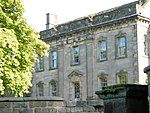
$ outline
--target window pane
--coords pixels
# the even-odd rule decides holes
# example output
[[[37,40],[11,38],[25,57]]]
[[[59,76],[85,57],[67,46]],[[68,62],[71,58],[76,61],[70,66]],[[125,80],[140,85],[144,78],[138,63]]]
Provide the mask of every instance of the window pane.
[[[57,83],[53,82],[51,84],[51,94],[52,96],[56,96],[57,94],[57,89],[56,84]]]
[[[74,55],[78,55],[79,51],[79,49],[80,48],[76,47],[74,49]]]
[[[52,58],[55,59],[56,59],[57,55],[56,51],[53,51],[52,54]]]
[[[126,38],[124,37],[120,37],[122,38],[118,38],[118,56],[125,56],[126,52]]]
[[[102,51],[106,51],[106,42],[105,41],[101,41],[100,44],[100,50]]]
[[[101,41],[99,44],[100,49],[99,47],[100,53],[99,57],[100,59],[101,60],[106,60],[107,58],[107,45],[106,41]]]
[[[44,90],[43,83],[39,83],[38,85],[37,83],[38,93],[37,91],[38,94],[36,95],[40,96],[44,96]]]
[[[52,52],[51,61],[51,68],[56,68],[57,66],[57,52],[55,51]]]
[[[124,72],[120,74],[119,78],[120,84],[126,84],[127,82],[126,73]]]
[[[106,87],[107,85],[107,78],[101,78],[100,81],[100,85],[101,89],[102,87]]]
[[[74,86],[75,94],[75,98],[80,98],[80,84],[79,83],[75,83]]]
[[[122,37],[121,39],[120,37],[120,47],[125,47],[125,41],[126,43],[125,38],[126,37]]]
[[[43,87],[41,87],[43,86],[39,87],[39,96],[43,96]]]
[[[73,63],[75,64],[79,64],[79,47],[74,47],[73,50]]]
[[[122,84],[126,84],[126,77],[127,76],[123,75],[121,76],[120,77],[120,83]]]
[[[124,56],[125,54],[125,47],[119,47],[119,54],[120,56]]]
[[[44,70],[44,57],[39,56],[39,64],[38,69],[39,71]]]

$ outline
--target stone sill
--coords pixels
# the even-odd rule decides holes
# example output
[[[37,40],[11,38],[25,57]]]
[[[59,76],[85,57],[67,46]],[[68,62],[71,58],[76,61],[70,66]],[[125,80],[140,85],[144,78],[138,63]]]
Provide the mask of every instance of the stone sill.
[[[77,64],[72,64],[69,66],[79,66],[81,64],[79,63]]]
[[[127,58],[127,55],[123,56],[116,56],[115,60],[118,60]]]
[[[37,74],[39,72],[44,72],[44,69],[40,69],[42,70],[36,70]]]
[[[59,68],[57,67],[56,68],[52,68],[48,69],[51,71],[52,70],[57,70]]]

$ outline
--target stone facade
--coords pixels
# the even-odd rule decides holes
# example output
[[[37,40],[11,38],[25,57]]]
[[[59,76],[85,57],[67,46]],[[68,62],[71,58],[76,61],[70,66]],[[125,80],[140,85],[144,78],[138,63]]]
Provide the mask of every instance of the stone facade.
[[[148,66],[147,42],[147,33],[149,28],[150,20],[147,12],[150,4],[149,2],[143,3],[137,1],[118,7],[114,8],[81,18],[68,22],[40,32],[41,40],[45,41],[48,44],[50,44],[49,57],[44,57],[44,67],[40,67],[41,70],[39,70],[39,65],[41,62],[36,63],[36,71],[33,75],[33,86],[31,90],[31,94],[33,97],[40,96],[59,96],[63,98],[68,102],[87,101],[88,104],[95,107],[98,106],[102,106],[102,102],[98,102],[97,97],[94,92],[97,91],[104,85],[114,85],[120,83],[137,83],[144,84],[146,76],[143,72],[144,67]],[[105,81],[101,79],[102,78],[106,78]],[[41,83],[42,87],[37,84]],[[50,83],[56,83],[53,85]]]

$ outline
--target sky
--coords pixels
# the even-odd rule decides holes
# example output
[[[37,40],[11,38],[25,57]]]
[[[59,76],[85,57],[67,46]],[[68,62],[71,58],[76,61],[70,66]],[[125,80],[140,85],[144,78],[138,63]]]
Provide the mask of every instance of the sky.
[[[23,0],[23,3],[25,7],[25,13],[24,15],[27,20],[27,21],[34,29],[38,31],[42,31],[46,29],[46,25],[45,27],[46,21],[46,13],[50,13],[51,15],[50,17],[51,23],[54,23],[54,17],[56,17],[52,15],[57,15],[57,23],[60,24],[82,17],[87,16],[94,13],[98,13],[98,12],[112,8],[118,6],[131,2],[136,1],[138,0]]]

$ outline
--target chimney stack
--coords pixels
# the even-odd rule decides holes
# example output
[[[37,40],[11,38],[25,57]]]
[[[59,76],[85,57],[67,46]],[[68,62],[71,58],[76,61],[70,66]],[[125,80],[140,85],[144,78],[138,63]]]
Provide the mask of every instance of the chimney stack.
[[[47,31],[50,27],[50,14],[48,12],[46,15],[46,29]]]

